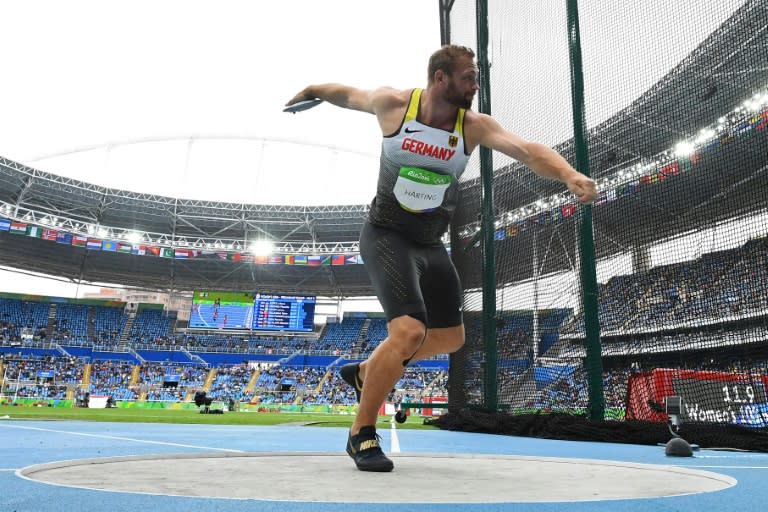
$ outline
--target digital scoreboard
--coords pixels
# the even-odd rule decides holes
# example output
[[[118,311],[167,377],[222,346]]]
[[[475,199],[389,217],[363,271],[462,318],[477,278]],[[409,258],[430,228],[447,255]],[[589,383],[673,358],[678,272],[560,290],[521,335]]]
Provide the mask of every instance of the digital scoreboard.
[[[314,328],[314,317],[316,300],[316,296],[291,295],[245,292],[235,292],[208,290],[199,290],[194,292],[189,327],[195,329],[218,330],[244,330],[312,332]]]
[[[235,329],[239,330],[250,329],[252,322],[254,297],[254,293],[207,290],[199,290],[194,292],[189,323],[189,328],[212,329]]]
[[[667,422],[667,416],[664,412],[665,399],[670,396],[679,396],[682,400],[681,418],[683,422],[706,423],[725,423],[763,428],[768,427],[768,377],[761,375],[747,375],[735,373],[657,368],[650,372],[634,374],[629,378],[628,387],[626,419],[631,420],[635,419]]]
[[[309,332],[313,331],[316,297],[312,296],[288,295],[258,293],[254,294],[254,312],[252,329],[263,331],[296,331]]]
[[[767,398],[764,384],[760,381],[718,380],[710,378],[673,378],[672,382],[675,392],[684,398],[682,416],[683,421],[729,423],[747,425],[753,424],[760,416]]]

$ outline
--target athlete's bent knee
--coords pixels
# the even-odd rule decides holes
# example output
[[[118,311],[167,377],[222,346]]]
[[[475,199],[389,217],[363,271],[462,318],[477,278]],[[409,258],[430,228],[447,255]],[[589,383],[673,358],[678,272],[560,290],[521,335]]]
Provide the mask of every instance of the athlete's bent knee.
[[[451,346],[454,349],[451,351],[456,351],[460,349],[464,345],[465,341],[465,331],[462,325],[461,329],[457,329],[457,333],[452,337],[452,341]]]
[[[457,351],[465,344],[465,332],[463,326],[460,326],[455,328],[448,328],[431,330],[428,334],[428,339],[445,353],[452,353]]]
[[[393,319],[389,325],[389,336],[392,346],[397,350],[404,360],[411,357],[419,348],[423,342],[426,336],[426,326],[421,322],[411,317],[406,316]]]
[[[465,340],[463,336],[451,340],[447,348],[447,353],[452,353],[457,351],[462,348],[465,343]]]

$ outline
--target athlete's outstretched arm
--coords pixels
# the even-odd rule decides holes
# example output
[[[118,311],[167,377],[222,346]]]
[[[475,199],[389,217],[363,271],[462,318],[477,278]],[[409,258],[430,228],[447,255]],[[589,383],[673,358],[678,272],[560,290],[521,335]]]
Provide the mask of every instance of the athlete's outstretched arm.
[[[337,83],[325,83],[327,84],[310,85],[296,95],[285,104],[288,106],[304,100],[321,99],[339,107],[366,112],[373,114],[374,110],[373,103],[374,91],[365,90]]]
[[[336,83],[326,83],[328,84],[311,85],[307,87],[287,102],[286,107],[303,100],[321,99],[339,107],[360,111],[376,115],[379,119],[380,124],[400,108],[404,108],[407,104],[410,92],[397,90],[390,87],[381,87],[374,90],[366,90]]]
[[[472,117],[473,131],[478,143],[491,149],[499,151],[527,165],[538,174],[544,177],[556,179],[564,183],[581,203],[592,203],[597,197],[595,182],[577,171],[557,152],[543,144],[527,141],[506,130],[490,116],[482,114],[476,114]]]

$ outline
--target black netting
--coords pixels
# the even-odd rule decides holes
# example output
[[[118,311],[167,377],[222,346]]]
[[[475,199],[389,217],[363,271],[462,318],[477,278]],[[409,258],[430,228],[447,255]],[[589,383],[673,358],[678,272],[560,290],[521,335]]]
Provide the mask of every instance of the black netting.
[[[495,281],[488,284],[483,262],[480,163],[476,154],[463,178],[463,201],[451,228],[452,253],[465,289],[466,348],[451,358],[450,413],[443,421],[454,421],[465,408],[512,415],[553,411],[584,416],[591,410],[588,375],[603,382],[605,419],[656,422],[667,435],[666,398],[680,395],[682,425],[739,426],[756,433],[768,433],[768,129],[768,7],[767,1],[659,2],[632,4],[581,0],[579,7],[589,170],[600,191],[592,210],[596,265],[585,258],[578,243],[584,211],[558,181],[546,180],[503,154],[493,153],[493,186]],[[475,1],[454,1],[450,14],[450,42],[477,48],[477,31],[488,30],[489,44],[491,113],[502,125],[523,138],[552,146],[575,166],[575,155],[566,0],[527,2],[488,1],[488,22],[476,25]],[[583,261],[597,270],[601,354],[598,364],[587,364],[584,306],[580,270]],[[496,291],[496,313],[491,320],[483,312],[482,290],[489,285]],[[491,341],[483,333],[487,321],[493,321],[497,332]],[[713,445],[730,446],[724,427],[722,440],[707,438]]]

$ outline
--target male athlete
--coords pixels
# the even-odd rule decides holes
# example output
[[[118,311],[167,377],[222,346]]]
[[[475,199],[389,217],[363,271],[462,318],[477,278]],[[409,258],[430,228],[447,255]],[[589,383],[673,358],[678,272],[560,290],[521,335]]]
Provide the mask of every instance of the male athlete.
[[[321,99],[340,107],[371,113],[376,116],[383,135],[377,191],[360,236],[360,251],[373,286],[387,318],[388,335],[365,362],[345,365],[341,371],[343,379],[356,388],[360,406],[347,440],[347,450],[359,470],[384,472],[393,470],[393,462],[383,453],[375,429],[379,408],[410,362],[442,353],[453,353],[463,345],[465,335],[461,310],[462,292],[457,273],[441,241],[459,200],[458,181],[473,150],[480,145],[499,151],[527,165],[539,175],[562,181],[581,203],[591,203],[597,195],[594,181],[576,171],[555,151],[543,145],[527,141],[507,131],[490,116],[470,110],[478,85],[478,72],[472,49],[448,44],[432,54],[428,66],[427,89],[397,90],[387,87],[367,91],[335,83],[308,86],[289,101],[288,106],[304,100]]]

